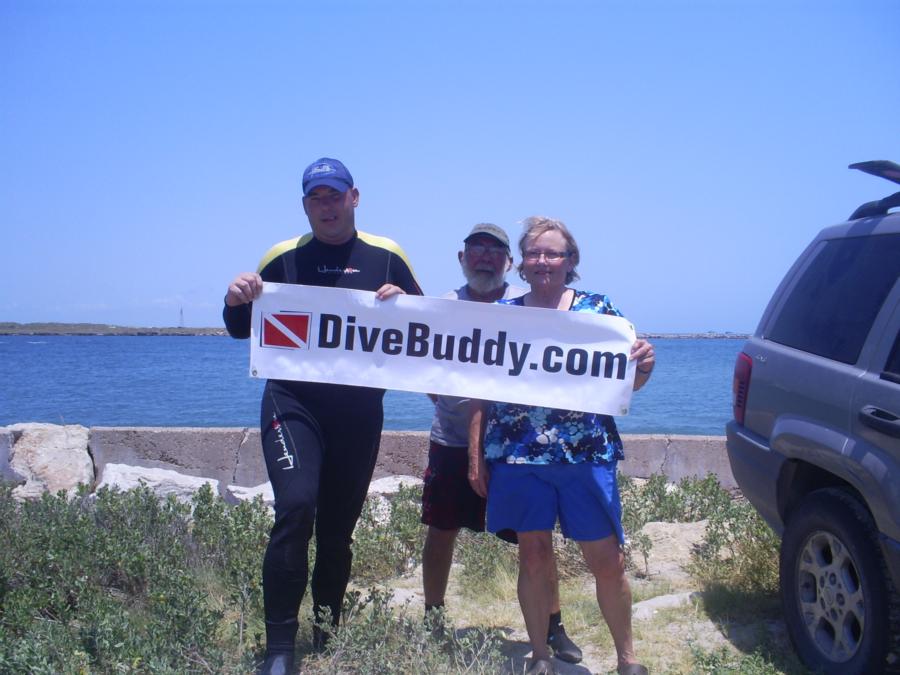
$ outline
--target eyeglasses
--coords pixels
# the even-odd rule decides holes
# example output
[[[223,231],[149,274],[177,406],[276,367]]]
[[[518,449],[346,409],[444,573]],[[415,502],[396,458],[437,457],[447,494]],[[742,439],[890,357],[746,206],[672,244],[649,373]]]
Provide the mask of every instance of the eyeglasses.
[[[508,250],[506,247],[494,245],[476,244],[466,244],[466,251],[477,256],[481,256],[488,254],[495,257],[499,257],[508,255]]]
[[[526,250],[524,253],[524,259],[531,262],[536,262],[543,256],[546,261],[552,263],[571,256],[571,252],[551,251]]]

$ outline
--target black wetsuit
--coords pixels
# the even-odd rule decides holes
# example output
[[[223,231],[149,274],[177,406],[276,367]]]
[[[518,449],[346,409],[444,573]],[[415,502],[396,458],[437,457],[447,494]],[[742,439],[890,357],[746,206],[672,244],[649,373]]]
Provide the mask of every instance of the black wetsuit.
[[[275,494],[275,520],[263,565],[264,599],[268,650],[292,650],[298,625],[297,616],[308,578],[307,549],[315,523],[316,557],[311,586],[314,608],[329,607],[336,625],[351,569],[351,535],[361,511],[376,461],[383,421],[382,389],[270,379],[266,384],[261,407],[261,438],[268,474]],[[309,234],[274,246],[263,259],[258,270],[264,281],[374,291],[389,282],[412,294],[422,293],[402,249],[389,239],[358,233],[344,245],[326,245]],[[239,339],[250,336],[251,305],[224,308],[223,317],[229,334]]]

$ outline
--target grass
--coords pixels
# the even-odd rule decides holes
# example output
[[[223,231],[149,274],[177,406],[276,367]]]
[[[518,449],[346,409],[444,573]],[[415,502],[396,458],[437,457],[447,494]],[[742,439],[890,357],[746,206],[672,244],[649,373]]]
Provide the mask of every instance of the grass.
[[[204,487],[190,504],[159,500],[148,490],[82,492],[70,500],[59,494],[24,503],[15,502],[7,485],[0,494],[0,650],[0,673],[252,673],[263,652],[263,632],[260,568],[271,520],[261,500],[230,507]],[[455,590],[446,632],[436,637],[423,622],[421,603],[392,601],[390,588],[418,587],[424,527],[419,523],[419,488],[403,488],[395,496],[368,500],[355,535],[352,581],[341,626],[323,654],[309,654],[311,624],[302,620],[299,641],[305,673],[520,673],[527,649],[516,594],[516,548],[490,535],[461,532],[452,579]],[[710,478],[671,485],[656,476],[643,484],[623,478],[621,484],[632,575],[645,577],[652,543],[640,539],[640,527],[653,520],[708,520],[706,536],[691,568],[704,599],[691,608],[665,612],[634,627],[639,650],[655,673],[803,673],[787,655],[790,651],[765,628],[779,617],[774,589],[777,541],[746,503],[734,500]],[[612,654],[612,643],[594,599],[593,581],[585,572],[577,546],[556,535],[564,619],[569,633],[598,654]],[[645,578],[635,585],[635,602],[672,591],[666,580]],[[300,618],[311,615],[307,596]]]

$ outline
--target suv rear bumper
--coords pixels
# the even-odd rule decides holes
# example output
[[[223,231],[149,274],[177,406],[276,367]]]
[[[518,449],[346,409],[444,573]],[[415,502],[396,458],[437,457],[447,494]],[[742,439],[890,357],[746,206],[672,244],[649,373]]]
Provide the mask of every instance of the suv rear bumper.
[[[784,524],[778,506],[777,484],[785,459],[781,454],[774,451],[759,437],[731,419],[726,426],[726,445],[733,476],[744,495],[779,536],[783,533]]]

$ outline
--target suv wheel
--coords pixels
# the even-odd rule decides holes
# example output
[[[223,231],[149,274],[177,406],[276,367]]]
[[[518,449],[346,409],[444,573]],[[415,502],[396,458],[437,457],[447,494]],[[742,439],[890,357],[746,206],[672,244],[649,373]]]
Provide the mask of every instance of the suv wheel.
[[[875,526],[867,510],[849,492],[839,489],[823,489],[810,494],[789,517],[783,535],[780,558],[781,599],[788,631],[797,652],[805,664],[814,670],[845,675],[883,672],[889,648],[890,632],[889,610],[891,591],[877,541]]]

